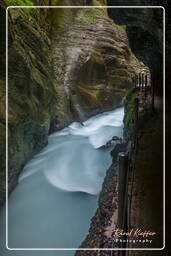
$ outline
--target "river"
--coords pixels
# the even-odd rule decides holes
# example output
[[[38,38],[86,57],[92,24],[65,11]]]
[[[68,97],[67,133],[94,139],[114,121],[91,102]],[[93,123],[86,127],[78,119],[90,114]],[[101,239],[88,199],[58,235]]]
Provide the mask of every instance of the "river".
[[[111,148],[104,149],[100,148],[115,135],[122,137],[123,129],[123,121],[124,111],[122,107],[118,109],[100,114],[92,117],[85,121],[83,126],[79,123],[75,122],[62,130],[49,136],[47,146],[31,160],[27,163],[20,175],[18,184],[9,197],[8,210],[8,247],[16,250],[9,250],[5,249],[5,205],[0,212],[0,255],[5,256],[44,256],[52,256],[70,256],[74,255],[74,251],[35,251],[34,248],[76,248],[79,246],[87,234],[90,224],[91,219],[96,212],[98,201],[98,195],[101,189],[105,174],[112,161],[110,154]],[[21,248],[33,248],[32,250],[22,252]]]

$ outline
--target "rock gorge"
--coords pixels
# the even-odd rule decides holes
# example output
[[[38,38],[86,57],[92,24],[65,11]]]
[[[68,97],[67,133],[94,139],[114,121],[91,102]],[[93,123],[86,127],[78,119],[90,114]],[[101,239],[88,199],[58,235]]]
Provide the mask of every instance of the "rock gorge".
[[[8,80],[9,104],[8,124],[9,140],[9,192],[13,188],[17,181],[17,177],[24,164],[38,151],[47,143],[47,137],[49,133],[65,126],[75,120],[85,119],[95,113],[114,108],[119,105],[127,89],[131,88],[136,74],[143,70],[149,69],[135,57],[130,48],[125,28],[126,27],[117,25],[109,18],[106,9],[102,8],[96,9],[60,9],[9,9],[8,58],[9,76]],[[4,104],[5,100],[5,89],[4,85],[5,77],[4,71],[1,75],[2,90],[1,93],[1,101],[3,105],[1,115],[1,127],[2,131],[1,136],[4,136],[5,114]],[[2,189],[1,203],[4,199],[5,193],[5,173],[3,164],[1,175]],[[51,1],[51,5],[74,5],[73,1]],[[94,1],[93,5],[105,5],[106,1]],[[85,1],[77,1],[77,5],[86,5]],[[3,151],[1,164],[4,162],[5,154],[4,148]],[[1,19],[3,20],[5,10],[1,9],[2,14]],[[49,3],[45,1],[37,4],[45,5]],[[2,31],[3,37],[5,37],[5,31]],[[0,58],[3,63],[5,58]],[[3,142],[0,147],[4,147]]]
[[[118,107],[127,91],[133,89],[135,76],[141,71],[150,72],[155,83],[155,96],[162,102],[163,89],[162,84],[163,75],[161,69],[163,58],[162,39],[162,9],[154,10],[124,10],[121,16],[121,9],[104,9],[103,5],[148,5],[155,4],[155,1],[140,0],[136,1],[75,0],[35,0],[36,5],[54,5],[59,6],[82,5],[102,6],[98,9],[64,8],[27,10],[21,9],[9,9],[9,21],[8,48],[9,58],[8,63],[9,71],[8,76],[9,110],[8,114],[9,150],[9,193],[16,186],[19,173],[30,158],[47,144],[48,135],[68,125],[73,121],[82,122],[92,115]],[[162,209],[153,198],[155,194],[162,201],[162,186],[158,189],[162,178],[161,165],[162,157],[158,144],[162,149],[162,108],[156,100],[156,113],[152,115],[146,110],[144,117],[145,122],[140,129],[140,149],[136,162],[136,171],[132,213],[132,224],[137,225],[151,225],[152,229],[156,224],[162,240],[161,220]],[[108,171],[99,200],[99,208],[92,221],[89,234],[81,246],[91,247],[97,245],[103,247],[105,244],[100,227],[105,226],[115,207],[111,202],[114,202],[117,182],[117,176],[112,174],[114,169],[118,169],[115,162]],[[1,86],[0,93],[1,104],[0,121],[0,142],[1,158],[0,187],[1,191],[0,203],[4,203],[5,195],[5,150],[4,146],[5,130],[5,33],[3,25],[0,30],[3,37],[3,43],[0,48],[0,63],[3,68],[0,72],[0,82]],[[126,102],[125,129],[129,130],[132,120],[129,115],[132,110],[132,102],[134,95],[129,94]],[[4,23],[6,6],[11,1],[3,1],[1,10],[0,23]],[[110,255],[109,252],[80,252],[75,255]],[[143,255],[162,255],[157,252],[146,253],[130,251],[130,256]],[[159,212],[152,224],[150,223],[154,209]],[[149,156],[154,154],[158,159],[152,158],[151,163],[145,153],[147,148]],[[105,207],[111,203],[111,212],[104,211]],[[169,49],[169,38],[166,42],[167,49]],[[150,180],[154,177],[155,185]],[[145,215],[148,208],[149,216]],[[101,209],[104,216],[101,218]],[[148,196],[152,191],[152,197]],[[117,256],[118,252],[112,254]],[[153,123],[157,129],[153,127]]]

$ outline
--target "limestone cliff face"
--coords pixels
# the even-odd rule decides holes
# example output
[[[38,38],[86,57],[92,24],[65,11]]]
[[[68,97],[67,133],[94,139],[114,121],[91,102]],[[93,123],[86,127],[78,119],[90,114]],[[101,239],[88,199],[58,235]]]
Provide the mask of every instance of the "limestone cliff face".
[[[52,57],[50,47],[50,42],[44,28],[42,30],[42,24],[41,15],[38,10],[33,11],[16,9],[9,12],[9,41],[8,54],[9,58],[8,67],[8,96],[9,100],[8,109],[8,133],[9,147],[8,151],[9,157],[8,165],[9,173],[9,190],[11,190],[17,181],[17,175],[27,160],[31,157],[47,143],[47,138],[49,131],[51,117],[53,113],[55,104],[57,97],[53,82],[52,61]],[[5,111],[3,111],[2,115],[3,121],[5,118]],[[2,156],[5,158],[5,151]]]
[[[118,26],[108,17],[105,9],[90,9],[78,9],[73,12],[70,8],[67,11],[59,10],[61,17],[66,15],[69,19],[64,19],[63,23],[59,25],[55,19],[53,24],[52,37],[54,68],[56,80],[55,84],[57,89],[60,94],[60,102],[59,107],[61,115],[58,114],[57,118],[60,123],[64,123],[73,117],[75,104],[79,105],[79,113],[83,119],[90,115],[99,111],[103,111],[112,107],[116,107],[121,101],[127,89],[133,85],[133,79],[136,73],[146,68],[143,63],[140,63],[132,53],[130,49],[125,29],[124,27]]]
[[[17,182],[17,177],[23,166],[31,157],[47,143],[47,137],[50,132],[65,126],[73,120],[82,120],[95,113],[116,107],[121,101],[127,89],[131,87],[135,74],[142,70],[147,69],[144,64],[138,61],[130,49],[125,27],[116,25],[108,16],[106,10],[102,8],[98,9],[80,9],[59,8],[55,9],[11,9],[9,12],[9,49],[8,76],[9,110],[8,114],[9,158],[9,190],[10,192]],[[4,146],[5,124],[5,69],[1,70],[0,77],[1,90],[0,95],[2,108],[0,114],[1,119],[0,123],[1,133],[0,143],[1,151],[1,189],[2,187],[0,202],[4,201],[5,191],[5,153]],[[75,5],[75,1],[71,0],[59,1],[45,1],[36,1],[37,4],[48,5]],[[92,1],[78,0],[77,5],[106,5],[106,1],[100,0]],[[4,44],[0,50],[2,66],[5,67],[4,58]],[[1,22],[4,26],[5,11],[3,7],[2,10]],[[5,31],[1,31],[3,38],[5,43]]]

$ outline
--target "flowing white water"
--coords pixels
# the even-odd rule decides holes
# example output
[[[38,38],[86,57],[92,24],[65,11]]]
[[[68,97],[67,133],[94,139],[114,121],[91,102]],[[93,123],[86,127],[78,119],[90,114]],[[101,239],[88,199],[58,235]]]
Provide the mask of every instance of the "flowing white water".
[[[77,248],[88,232],[91,217],[93,216],[97,207],[98,193],[100,192],[105,173],[111,163],[110,152],[111,148],[106,149],[100,148],[115,135],[122,136],[123,120],[124,111],[122,107],[115,110],[100,114],[93,117],[84,122],[84,126],[76,122],[64,129],[49,136],[48,145],[27,164],[20,175],[18,185],[9,197],[9,219],[8,246],[14,248]],[[1,237],[0,246],[4,246],[5,240],[5,207],[0,214],[0,223],[2,226],[0,233]],[[9,255],[20,256],[26,255],[35,256],[40,254],[39,252],[8,251],[2,248],[3,256]],[[61,256],[74,255],[74,252],[57,252],[49,251],[48,255]],[[46,252],[41,252],[41,255],[47,255]]]

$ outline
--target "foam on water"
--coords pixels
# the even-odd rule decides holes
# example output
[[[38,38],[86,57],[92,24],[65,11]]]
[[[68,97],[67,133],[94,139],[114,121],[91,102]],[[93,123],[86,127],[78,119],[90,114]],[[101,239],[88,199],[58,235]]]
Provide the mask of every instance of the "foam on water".
[[[110,166],[111,162],[109,151],[110,149],[99,149],[111,139],[113,135],[122,136],[123,115],[124,116],[123,108],[120,108],[113,111],[103,113],[90,118],[84,122],[84,126],[77,122],[75,122],[66,128],[49,136],[48,145],[26,165],[19,178],[19,182],[38,171],[42,171],[49,183],[62,190],[76,192],[85,192],[94,195],[99,194],[104,177],[106,169]]]
[[[97,208],[98,200],[98,194],[101,189],[105,174],[112,161],[110,154],[110,149],[99,148],[106,143],[113,135],[122,136],[123,107],[116,110],[100,114],[87,120],[82,127],[79,123],[74,123],[64,129],[49,136],[48,145],[25,166],[19,178],[19,183],[10,195],[8,206],[8,246],[12,248],[78,248],[88,232],[90,221]],[[6,235],[5,222],[6,218],[5,207],[0,210],[0,254],[4,256],[37,256],[41,255],[56,256],[74,256],[75,251],[22,251],[13,251],[7,250],[5,246],[6,240]]]

